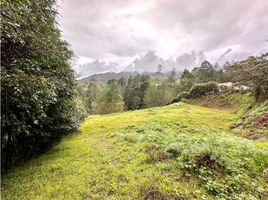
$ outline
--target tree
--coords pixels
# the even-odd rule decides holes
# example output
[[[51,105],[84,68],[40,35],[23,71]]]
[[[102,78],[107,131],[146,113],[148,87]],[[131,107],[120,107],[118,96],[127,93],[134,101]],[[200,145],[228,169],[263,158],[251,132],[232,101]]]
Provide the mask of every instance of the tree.
[[[180,92],[186,91],[188,92],[194,84],[195,84],[196,80],[194,77],[194,76],[189,70],[185,69],[184,70],[181,77],[179,87]]]
[[[148,88],[145,95],[144,99],[145,105],[145,107],[149,108],[150,107],[155,107],[160,105],[160,95],[159,90],[155,84],[151,84]]]
[[[124,99],[125,105],[127,110],[132,110],[139,109],[140,102],[139,95],[139,75],[138,75],[134,77],[129,77],[126,88],[124,92]]]
[[[176,91],[172,84],[171,84],[169,79],[168,79],[160,81],[160,84],[153,82],[151,83],[146,92],[144,97],[145,107],[149,107],[162,106],[166,105],[170,103],[172,99],[174,99],[176,95]]]
[[[227,68],[227,73],[231,76],[233,81],[239,82],[241,84],[245,84],[250,86],[254,88],[257,96],[261,93],[263,92],[268,93],[268,53],[255,57],[252,56],[247,59],[233,64],[228,67]]]
[[[198,67],[194,68],[192,72],[194,76],[195,76],[199,83],[200,82],[204,82],[213,81],[214,75],[214,71],[215,71],[213,67],[208,61],[204,61],[201,65],[201,67]]]
[[[122,87],[125,87],[127,83],[127,82],[126,78],[122,76],[118,81],[118,85]]]
[[[193,76],[191,72],[187,69],[184,69],[184,70],[181,76],[181,79],[188,79],[193,78]]]
[[[96,107],[96,106],[102,95],[105,89],[105,86],[101,83],[95,81],[91,81],[88,85],[86,90],[85,93],[84,101],[87,109],[87,112],[90,114],[95,114],[97,112]]]
[[[134,110],[143,108],[145,106],[144,101],[145,92],[149,86],[150,77],[143,75],[142,76],[138,75],[137,76],[128,78],[128,82],[126,88],[124,92],[124,99],[125,105],[127,110]]]
[[[157,72],[160,73],[161,73],[163,68],[161,64],[160,65],[159,63]]]
[[[176,92],[174,87],[170,84],[168,80],[164,80],[164,82],[163,80],[159,86],[160,100],[160,106],[162,106],[166,105],[176,96]]]
[[[171,73],[168,78],[171,83],[175,84],[176,82],[176,77],[177,73],[176,75],[176,70],[174,67],[171,72]]]
[[[55,4],[56,0],[37,1],[33,0],[24,1],[16,0],[11,1],[3,0],[1,3],[2,10],[1,21],[1,50],[1,111],[2,128],[1,133],[2,152],[1,157],[2,169],[6,169],[12,165],[23,161],[45,150],[59,138],[62,134],[75,129],[78,125],[78,117],[74,115],[76,107],[74,100],[75,96],[76,82],[74,78],[74,73],[71,69],[69,62],[73,55],[67,42],[61,39],[61,34],[57,24],[57,12]]]
[[[113,79],[108,80],[107,83],[108,85],[113,84],[118,84],[118,81],[117,80],[113,78]]]
[[[102,96],[99,102],[98,111],[101,114],[107,114],[112,113],[119,112],[123,111],[124,105],[123,100],[122,102],[122,97],[121,95],[117,84],[113,83],[108,86],[108,88]]]

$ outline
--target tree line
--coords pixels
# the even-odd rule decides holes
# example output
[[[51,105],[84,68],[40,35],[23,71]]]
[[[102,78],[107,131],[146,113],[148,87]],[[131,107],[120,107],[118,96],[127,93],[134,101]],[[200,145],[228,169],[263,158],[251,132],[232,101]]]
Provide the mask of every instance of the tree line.
[[[106,82],[96,81],[92,80],[88,82],[80,84],[78,95],[86,110],[90,114],[105,114],[130,110],[134,110],[158,106],[163,106],[168,104],[180,93],[184,91],[188,91],[197,83],[209,82],[210,81],[224,82],[229,80],[229,76],[225,73],[224,69],[217,67],[211,65],[208,61],[204,61],[200,67],[196,67],[191,71],[185,69],[181,77],[178,76],[174,68],[167,78],[161,76],[161,72],[159,72],[159,77],[150,78],[148,75],[139,75],[131,76],[127,78],[123,77],[119,79],[112,79]]]
[[[268,73],[267,54],[264,54],[259,57],[250,57],[245,60],[231,63],[227,62],[221,67],[217,63],[213,65],[209,62],[205,60],[200,67],[196,67],[191,70],[185,69],[182,74],[178,77],[175,68],[167,78],[162,76],[160,71],[159,77],[151,77],[147,75],[142,75],[138,74],[127,78],[123,77],[119,79],[112,79],[106,82],[92,80],[88,82],[83,82],[79,87],[78,91],[78,96],[87,113],[90,114],[105,114],[130,110],[135,110],[139,109],[166,105],[171,103],[176,102],[182,98],[195,98],[206,94],[218,92],[218,87],[217,83],[222,83],[232,81],[238,84],[244,84],[250,86],[253,92],[257,95],[256,97],[262,93],[267,93],[268,81],[267,82]]]

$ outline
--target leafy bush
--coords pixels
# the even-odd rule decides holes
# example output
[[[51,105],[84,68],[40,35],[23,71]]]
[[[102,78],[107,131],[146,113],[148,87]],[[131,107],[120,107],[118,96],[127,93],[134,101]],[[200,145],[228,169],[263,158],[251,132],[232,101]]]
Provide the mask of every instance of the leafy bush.
[[[172,100],[170,103],[170,104],[178,102],[182,100],[182,99],[186,99],[190,97],[190,96],[189,92],[182,91],[184,92],[181,92],[178,96],[173,99]]]
[[[189,92],[190,96],[190,97],[194,98],[202,96],[208,94],[214,93],[218,91],[218,87],[216,82],[209,82],[207,83],[199,83],[194,85]]]
[[[76,122],[78,123],[77,126],[80,124],[78,122],[80,122],[85,119],[88,114],[86,108],[81,99],[77,98],[76,100],[75,98],[75,109],[74,118],[74,122]]]

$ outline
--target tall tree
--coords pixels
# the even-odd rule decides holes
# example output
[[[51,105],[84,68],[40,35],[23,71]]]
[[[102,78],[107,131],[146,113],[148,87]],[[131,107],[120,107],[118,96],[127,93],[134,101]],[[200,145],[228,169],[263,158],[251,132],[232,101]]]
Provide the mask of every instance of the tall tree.
[[[194,76],[188,69],[184,69],[183,73],[182,73],[179,85],[179,89],[182,93],[182,91],[186,91],[188,92],[194,84],[195,84],[196,80],[194,77]]]
[[[149,108],[150,107],[155,107],[160,105],[160,95],[159,90],[155,84],[151,84],[147,90],[145,96],[144,100],[145,104],[145,107]]]
[[[174,67],[171,72],[171,73],[168,78],[171,83],[175,84],[176,80],[176,74],[177,76],[176,70]]]
[[[120,91],[117,84],[113,83],[109,85],[106,91],[102,96],[99,102],[98,111],[101,114],[107,114],[112,113],[119,112],[123,111],[124,105]]]
[[[134,110],[143,108],[145,106],[144,101],[144,96],[146,91],[149,86],[150,77],[143,75],[142,76],[138,75],[137,76],[129,78],[128,83],[124,92],[124,99],[125,105],[127,110]]]
[[[69,62],[73,54],[69,49],[67,42],[61,39],[61,34],[58,28],[57,19],[56,0],[50,0],[41,1],[31,0],[26,1],[16,0],[3,0],[1,3],[2,12],[1,19],[1,50],[1,111],[2,127],[1,134],[2,152],[1,157],[2,165],[2,169],[22,161],[32,156],[45,150],[57,138],[63,133],[77,127],[79,118],[74,114],[75,110],[75,105],[74,100],[76,83]]]
[[[210,62],[206,61],[205,61],[200,65],[202,66],[194,68],[192,72],[195,77],[197,78],[198,82],[204,82],[213,81],[214,73],[215,70],[214,69]]]
[[[85,93],[84,101],[87,109],[87,112],[90,114],[95,114],[97,112],[96,107],[96,106],[102,95],[105,89],[105,86],[101,83],[95,81],[91,81],[88,85],[86,90]]]

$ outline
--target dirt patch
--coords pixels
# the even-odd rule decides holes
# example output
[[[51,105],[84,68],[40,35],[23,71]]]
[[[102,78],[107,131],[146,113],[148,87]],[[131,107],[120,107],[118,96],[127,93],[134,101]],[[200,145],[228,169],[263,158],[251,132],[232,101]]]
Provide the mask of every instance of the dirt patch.
[[[142,189],[142,199],[145,200],[167,200],[169,199],[166,194],[163,193],[153,186],[150,187],[146,189]]]
[[[268,127],[268,114],[266,115],[260,116],[255,119],[255,125],[258,127]]]
[[[233,108],[237,105],[234,102],[228,101],[224,99],[224,98],[214,94],[210,95],[209,95],[201,97],[198,100],[199,104],[206,107],[215,108],[224,109]]]
[[[256,140],[262,137],[262,135],[256,132],[250,132],[246,134],[245,137],[246,138],[252,140]]]
[[[167,194],[161,191],[156,187],[154,186],[152,186],[148,188],[142,188],[141,192],[142,196],[142,199],[145,200],[184,200],[186,199],[181,196],[175,196]]]
[[[257,99],[257,102],[260,103],[266,101],[268,98],[268,93],[262,93],[262,95],[261,93]]]
[[[216,172],[219,172],[220,174],[224,174],[224,167],[217,162],[216,160],[212,159],[211,159],[209,155],[204,155],[200,156],[197,156],[195,162],[196,166],[198,169],[203,166],[207,167],[211,169]]]
[[[155,145],[153,145],[149,147],[145,150],[145,152],[147,155],[148,161],[153,162],[162,162],[166,160],[167,158],[167,156],[165,152],[161,149]]]

